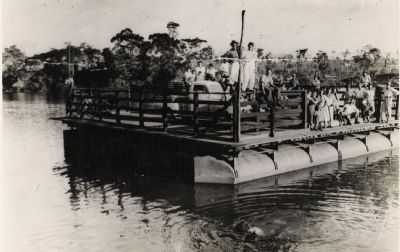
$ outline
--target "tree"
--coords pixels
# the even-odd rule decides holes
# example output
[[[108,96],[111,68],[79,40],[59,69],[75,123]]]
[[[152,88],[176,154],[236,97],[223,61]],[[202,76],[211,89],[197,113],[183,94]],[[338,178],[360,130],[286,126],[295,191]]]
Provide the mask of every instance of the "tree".
[[[14,83],[24,75],[24,69],[26,57],[24,53],[15,45],[11,45],[10,47],[4,49],[2,56],[2,75],[3,87],[7,89],[11,87]]]
[[[376,64],[381,57],[381,51],[377,48],[370,45],[366,45],[361,49],[357,55],[353,56],[353,61],[357,64],[358,64],[361,69],[367,71]]]
[[[315,60],[318,65],[318,69],[322,74],[324,76],[329,67],[329,63],[328,54],[326,52],[319,50],[316,54]]]
[[[113,47],[111,51],[102,51],[107,55],[104,55],[107,59],[109,65],[123,81],[127,84],[133,81],[143,79],[144,66],[143,63],[143,53],[144,38],[138,34],[134,33],[130,28],[126,28],[121,31],[111,38],[111,42],[113,43]]]

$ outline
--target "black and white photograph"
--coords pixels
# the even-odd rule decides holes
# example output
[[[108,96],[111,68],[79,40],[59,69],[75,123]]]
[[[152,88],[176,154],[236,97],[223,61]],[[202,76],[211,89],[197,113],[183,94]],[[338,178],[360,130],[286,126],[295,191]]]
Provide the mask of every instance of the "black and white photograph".
[[[400,252],[399,144],[399,93],[400,2],[396,0],[69,0],[1,0],[1,47],[2,51],[0,129],[0,251],[10,252],[278,252]]]

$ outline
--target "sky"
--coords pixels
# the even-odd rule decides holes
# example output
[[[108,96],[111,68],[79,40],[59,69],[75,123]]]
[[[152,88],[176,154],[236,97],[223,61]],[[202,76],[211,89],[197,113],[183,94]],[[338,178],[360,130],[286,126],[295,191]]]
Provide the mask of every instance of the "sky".
[[[399,45],[399,0],[227,0],[30,0],[2,0],[2,6],[2,48],[15,44],[29,56],[53,48],[62,48],[68,40],[76,45],[84,41],[97,48],[111,47],[110,38],[121,30],[127,27],[147,38],[149,34],[157,32],[166,32],[166,22],[173,21],[180,23],[179,33],[181,38],[198,37],[208,40],[209,44],[219,52],[225,51],[232,39],[240,40],[241,10],[246,9],[244,43],[252,41],[259,47],[276,54],[291,53],[300,48],[308,48],[312,51],[320,50],[341,52],[347,49],[354,51],[368,44],[375,46],[386,52],[397,52]]]

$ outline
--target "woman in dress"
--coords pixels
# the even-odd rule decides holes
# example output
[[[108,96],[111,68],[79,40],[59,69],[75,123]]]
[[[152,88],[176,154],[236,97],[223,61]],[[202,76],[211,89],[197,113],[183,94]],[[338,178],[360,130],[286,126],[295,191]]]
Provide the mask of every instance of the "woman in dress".
[[[255,63],[257,58],[257,53],[254,49],[254,44],[255,43],[252,42],[248,43],[248,50],[247,50],[243,52],[242,57],[245,61],[244,69],[243,74],[243,81],[242,90],[245,91],[249,90],[251,91],[253,90],[255,85],[256,65]]]
[[[329,112],[327,102],[327,97],[325,94],[324,90],[321,89],[320,92],[320,99],[318,105],[318,120],[317,126],[319,130],[322,130],[322,128],[326,128],[328,120],[329,114]]]
[[[328,123],[328,127],[332,127],[332,123],[334,119],[334,113],[337,102],[336,96],[333,89],[329,88],[327,91],[326,99],[327,103],[328,114],[326,120],[327,118]]]

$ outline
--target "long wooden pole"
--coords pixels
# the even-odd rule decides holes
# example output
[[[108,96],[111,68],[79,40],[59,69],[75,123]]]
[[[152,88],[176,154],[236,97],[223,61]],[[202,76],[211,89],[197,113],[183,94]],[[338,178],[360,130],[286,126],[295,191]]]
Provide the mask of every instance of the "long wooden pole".
[[[239,66],[238,81],[235,90],[235,97],[233,106],[234,118],[234,130],[233,134],[234,142],[240,142],[241,126],[240,111],[240,107],[241,87],[242,86],[241,79],[241,74],[242,68],[240,64]],[[242,46],[244,30],[244,20],[245,10],[242,10],[241,17],[242,21],[241,22],[241,34],[238,53],[239,59],[241,59],[242,55]]]

